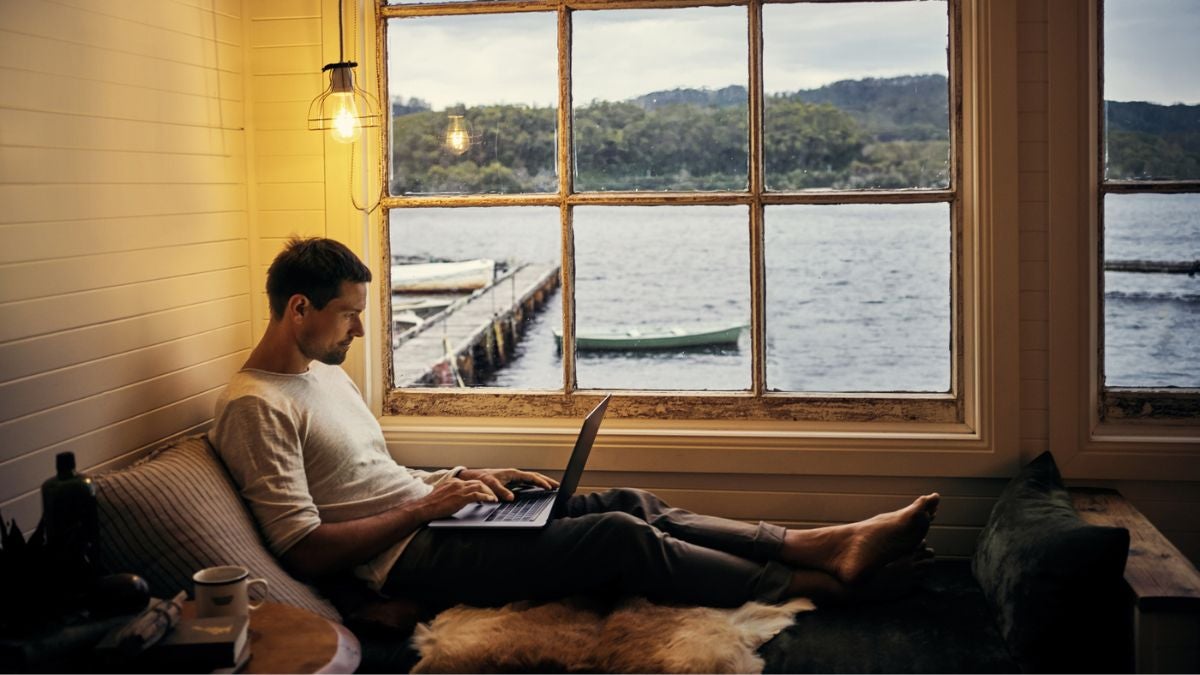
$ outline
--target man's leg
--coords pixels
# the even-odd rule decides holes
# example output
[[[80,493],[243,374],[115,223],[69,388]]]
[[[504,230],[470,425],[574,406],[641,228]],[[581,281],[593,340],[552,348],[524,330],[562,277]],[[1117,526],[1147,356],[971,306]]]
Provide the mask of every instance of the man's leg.
[[[776,602],[794,594],[794,573],[787,565],[774,561],[763,563],[677,539],[631,514],[611,512],[560,518],[539,531],[420,530],[391,571],[384,590],[391,594],[414,596],[437,603],[500,604],[516,600],[557,598],[577,594],[640,595],[656,600],[716,606],[736,606],[753,599]]]
[[[632,514],[678,539],[757,561],[779,560],[797,568],[826,572],[843,584],[853,584],[890,563],[925,551],[924,540],[937,508],[940,496],[935,493],[920,497],[904,508],[851,524],[808,529],[787,529],[768,523],[751,524],[699,514],[668,506],[652,493],[633,489],[616,489],[572,498],[568,505],[568,514],[576,514],[618,511]]]

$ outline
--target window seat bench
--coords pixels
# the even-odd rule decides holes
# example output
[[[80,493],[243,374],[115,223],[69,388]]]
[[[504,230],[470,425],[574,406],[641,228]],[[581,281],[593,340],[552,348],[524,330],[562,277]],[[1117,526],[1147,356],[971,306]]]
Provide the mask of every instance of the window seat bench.
[[[895,600],[827,607],[798,615],[797,622],[759,649],[767,672],[1105,672],[1200,671],[1200,572],[1116,491],[1065,490],[1049,452],[1023,468],[998,499],[973,560],[936,560],[913,592]],[[191,572],[215,564],[241,564],[270,582],[270,600],[299,606],[347,625],[363,644],[361,671],[403,672],[417,662],[407,640],[417,622],[432,619],[427,610],[403,599],[386,601],[351,583],[312,587],[290,577],[266,550],[251,517],[215,453],[202,435],[167,444],[133,465],[95,476],[100,506],[101,557],[109,571],[141,574],[157,598],[191,589]]]

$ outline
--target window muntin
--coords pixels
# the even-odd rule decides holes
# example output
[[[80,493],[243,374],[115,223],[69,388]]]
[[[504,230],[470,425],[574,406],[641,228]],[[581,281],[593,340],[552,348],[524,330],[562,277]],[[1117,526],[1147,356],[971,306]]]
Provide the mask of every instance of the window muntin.
[[[950,210],[947,204],[897,204],[806,205],[770,206],[766,212],[767,343],[767,387],[773,391],[828,392],[867,392],[878,391],[949,392],[951,383]]]
[[[1104,0],[1103,7],[1101,102],[1102,139],[1099,156],[1100,280],[1100,354],[1102,414],[1123,417],[1172,417],[1190,408],[1179,404],[1178,394],[1200,390],[1200,348],[1192,337],[1200,326],[1200,287],[1194,272],[1200,268],[1200,86],[1191,70],[1179,64],[1200,61],[1200,44],[1194,38],[1200,27],[1200,7],[1168,0]],[[1159,401],[1156,391],[1168,397]]]
[[[574,253],[574,259],[565,260],[562,301],[568,342],[583,320],[582,307],[576,307],[580,292],[574,266],[582,259],[572,221],[591,206],[620,210],[653,205],[659,208],[690,205],[728,206],[743,205],[747,220],[741,225],[746,232],[751,325],[756,327],[747,347],[738,348],[750,361],[750,399],[713,395],[725,390],[736,394],[740,385],[727,385],[680,405],[634,403],[636,392],[630,392],[630,406],[660,415],[701,417],[734,415],[746,418],[796,419],[820,408],[822,419],[924,420],[942,422],[963,418],[962,393],[963,355],[951,348],[941,371],[953,373],[949,393],[932,393],[921,396],[919,392],[944,392],[948,389],[940,383],[895,398],[888,393],[897,390],[894,386],[848,398],[823,399],[811,392],[800,398],[786,392],[769,392],[766,384],[768,332],[757,333],[770,323],[766,301],[767,282],[764,261],[763,209],[793,205],[838,204],[875,204],[883,209],[903,209],[911,205],[931,205],[944,213],[939,227],[951,238],[947,248],[953,252],[962,227],[956,172],[958,150],[949,150],[949,167],[943,187],[929,186],[920,191],[887,189],[809,190],[801,192],[765,192],[762,171],[762,123],[752,118],[756,107],[761,111],[764,98],[762,80],[754,74],[755,68],[766,70],[769,66],[750,58],[748,137],[750,150],[748,184],[744,190],[713,191],[701,186],[684,185],[664,194],[657,189],[618,191],[615,186],[602,186],[591,192],[577,184],[581,174],[575,172],[556,195],[523,193],[491,197],[484,193],[428,197],[416,194],[384,198],[384,208],[393,211],[409,210],[423,205],[451,212],[469,204],[490,208],[518,204],[558,205],[563,249]],[[955,2],[914,2],[903,0],[892,2],[812,3],[831,6],[843,5],[852,10],[846,16],[872,8],[926,5],[938,7],[938,49],[943,53],[941,71],[948,74],[949,100],[954,97],[957,53],[952,35],[958,14]],[[566,398],[531,398],[515,392],[505,398],[531,411],[544,407],[545,414],[564,414],[570,392],[586,387],[587,365],[579,363],[573,349],[561,355]],[[453,414],[479,414],[478,406],[430,393],[420,395],[410,389],[401,401],[390,397],[385,409]],[[612,5],[546,3],[548,8],[559,8],[559,45],[571,45],[574,19],[607,10]],[[577,146],[579,129],[559,140],[558,171],[578,166]],[[940,313],[952,315],[936,344],[940,347],[963,344],[954,334],[961,329],[953,302],[945,302]],[[749,18],[746,52],[751,55],[764,33],[752,7],[736,6],[722,9],[735,9]],[[576,74],[575,52],[560,54],[559,72],[565,76],[559,90],[573,91]],[[953,298],[961,294],[962,277],[953,272],[960,264],[953,254],[945,256],[944,277],[955,280],[953,288],[947,280],[946,293]],[[444,10],[386,7],[381,11],[385,17],[427,16]],[[537,9],[534,4],[490,6],[483,2],[477,11],[488,13]],[[558,112],[559,129],[568,129],[579,117]],[[961,119],[949,116],[950,138],[961,137]],[[554,314],[542,313],[539,320],[556,323]],[[663,400],[684,401],[684,391]],[[632,15],[651,9],[621,10]],[[577,112],[581,101],[576,98],[574,104]],[[392,56],[387,56],[387,67],[391,67]],[[654,12],[684,11],[680,8]],[[547,312],[560,311],[558,304]],[[764,11],[773,8],[773,4],[765,4]],[[673,39],[664,32],[663,41]]]

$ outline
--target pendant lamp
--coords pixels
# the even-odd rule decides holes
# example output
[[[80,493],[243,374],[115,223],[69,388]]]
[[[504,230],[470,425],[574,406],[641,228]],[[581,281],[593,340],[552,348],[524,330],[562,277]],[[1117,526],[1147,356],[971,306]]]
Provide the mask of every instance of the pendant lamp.
[[[343,143],[352,143],[357,139],[362,128],[380,126],[379,102],[373,96],[355,85],[354,70],[358,64],[345,59],[344,52],[342,19],[343,15],[342,0],[338,4],[339,42],[339,62],[324,65],[322,72],[329,72],[329,86],[311,102],[308,113],[308,129],[316,131],[329,130],[333,139]]]

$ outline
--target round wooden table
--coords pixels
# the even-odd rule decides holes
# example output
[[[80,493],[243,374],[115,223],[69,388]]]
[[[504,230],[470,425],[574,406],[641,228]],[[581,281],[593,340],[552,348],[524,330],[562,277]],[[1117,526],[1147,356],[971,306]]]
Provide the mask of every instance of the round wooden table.
[[[251,653],[249,662],[241,672],[248,673],[352,673],[361,662],[361,648],[358,639],[345,627],[306,610],[279,603],[267,602],[260,608],[250,612],[249,636]],[[195,602],[189,601],[183,605],[183,618],[192,618],[195,613]]]

